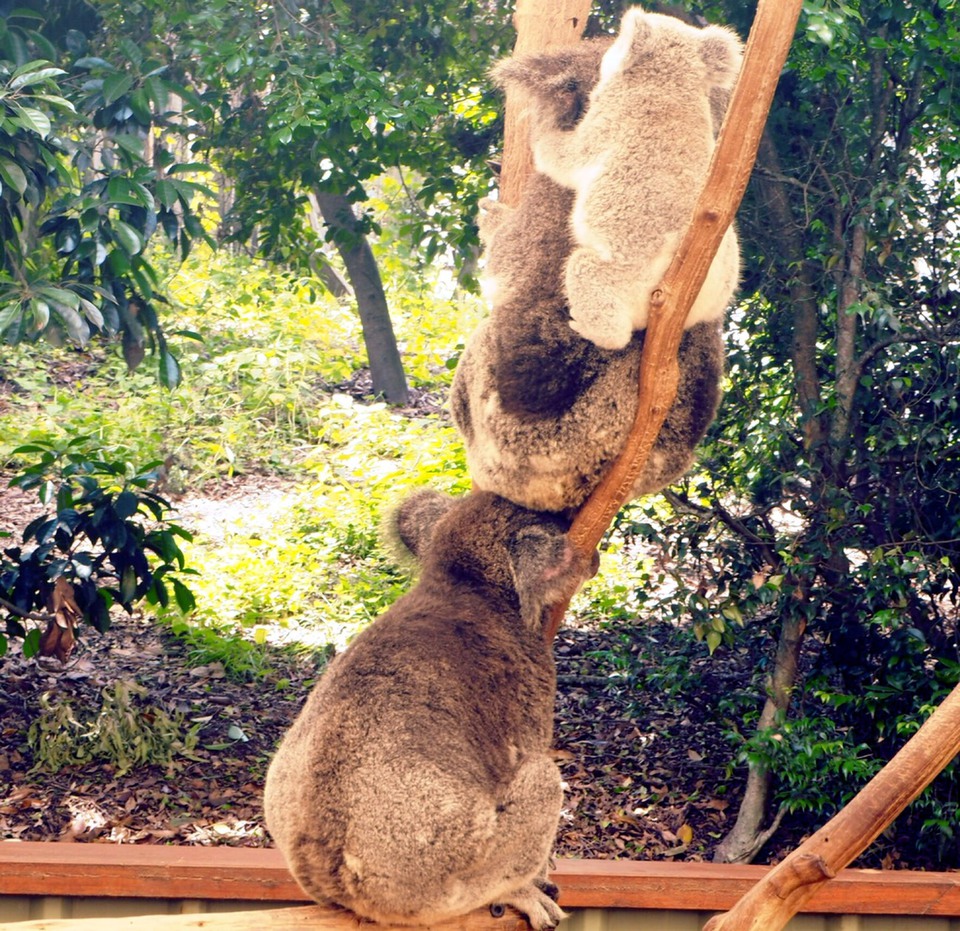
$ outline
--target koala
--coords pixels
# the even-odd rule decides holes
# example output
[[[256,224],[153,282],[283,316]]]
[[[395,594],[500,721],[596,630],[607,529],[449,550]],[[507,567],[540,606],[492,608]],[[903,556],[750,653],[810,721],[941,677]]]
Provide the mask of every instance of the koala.
[[[569,253],[571,246],[569,219],[573,201],[573,193],[544,175],[535,173],[528,179],[526,195],[516,209],[490,199],[481,200],[478,227],[486,261],[481,280],[482,294],[491,307],[506,302],[511,296],[541,292],[550,297],[562,285],[562,279],[555,274],[552,261],[531,261],[529,256],[544,257]],[[513,87],[525,92],[528,84],[538,87],[537,104],[549,124],[562,131],[572,130],[584,114],[590,91],[598,80],[600,61],[614,41],[608,37],[583,40],[574,45],[517,59],[507,59],[490,70],[493,81],[501,87]]]
[[[450,395],[451,415],[465,443],[468,465],[474,484],[534,510],[561,512],[575,510],[587,498],[621,449],[635,417],[644,332],[635,333],[623,350],[606,350],[571,330],[564,281],[565,265],[575,244],[570,225],[575,193],[537,170],[527,182],[517,207],[496,206],[492,227],[481,221],[487,268],[495,280],[493,310],[470,337],[458,365]],[[684,333],[679,350],[680,385],[650,458],[632,490],[632,497],[654,492],[677,480],[692,464],[694,449],[717,413],[724,359],[720,320],[693,325]],[[530,112],[551,116],[558,128],[569,133],[585,116],[611,39],[584,40],[576,46],[507,59],[494,66],[491,78],[502,87],[515,91]],[[716,130],[723,118],[724,100],[718,97]]]
[[[564,278],[572,329],[603,349],[621,349],[647,324],[651,295],[672,260],[706,178],[715,142],[716,101],[735,84],[742,56],[742,43],[732,31],[720,26],[693,27],[675,18],[633,7],[625,12],[617,39],[606,52],[583,119],[571,130],[560,128],[550,114],[535,110],[531,138],[536,169],[576,193],[570,224],[577,244],[567,260]],[[739,278],[739,249],[734,229],[727,229],[703,286],[688,315],[686,327],[722,319]]]
[[[536,930],[554,927],[564,915],[554,900],[558,892],[546,877],[562,801],[560,774],[550,757],[555,679],[552,654],[541,629],[550,606],[567,600],[597,568],[566,541],[567,522],[557,515],[537,514],[490,493],[475,492],[457,500],[423,490],[402,502],[393,518],[395,533],[422,565],[418,583],[331,662],[282,741],[268,769],[264,799],[266,823],[296,880],[318,902],[342,905],[362,917],[389,924],[428,925],[492,904],[514,905]]]

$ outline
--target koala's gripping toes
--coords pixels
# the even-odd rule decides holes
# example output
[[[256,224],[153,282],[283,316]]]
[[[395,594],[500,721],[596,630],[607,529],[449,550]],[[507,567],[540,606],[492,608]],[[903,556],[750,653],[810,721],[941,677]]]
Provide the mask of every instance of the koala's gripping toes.
[[[397,535],[422,564],[419,582],[331,663],[280,745],[267,774],[264,804],[267,825],[297,882],[318,902],[341,904],[361,916],[386,923],[426,925],[490,905],[511,905],[526,914],[535,929],[552,928],[564,915],[548,893],[547,866],[561,806],[560,774],[549,756],[555,683],[552,654],[541,633],[545,610],[570,596],[596,567],[567,543],[565,520],[526,510],[483,491],[456,500],[420,491],[396,510]]]

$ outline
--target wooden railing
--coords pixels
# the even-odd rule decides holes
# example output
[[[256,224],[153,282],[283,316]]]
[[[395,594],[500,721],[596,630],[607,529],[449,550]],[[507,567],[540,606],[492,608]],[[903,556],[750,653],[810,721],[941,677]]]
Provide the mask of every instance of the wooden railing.
[[[291,877],[276,849],[38,843],[0,842],[0,929],[40,928],[36,922],[4,924],[3,896],[94,898],[126,898],[212,902],[256,902],[298,906],[309,901]],[[560,860],[552,876],[561,889],[561,904],[565,909],[596,908],[637,909],[709,912],[728,909],[768,872],[769,867],[652,861]],[[804,913],[960,917],[960,873],[933,873],[847,869],[822,887],[803,908]],[[246,927],[271,927],[262,913]],[[281,910],[313,915],[320,909],[293,909]],[[206,927],[212,927],[213,915],[205,915]]]

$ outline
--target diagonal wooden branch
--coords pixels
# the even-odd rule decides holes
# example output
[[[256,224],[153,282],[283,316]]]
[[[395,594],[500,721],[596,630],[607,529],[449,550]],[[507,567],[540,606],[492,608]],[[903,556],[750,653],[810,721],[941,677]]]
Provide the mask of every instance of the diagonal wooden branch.
[[[833,818],[765,876],[725,914],[716,916],[705,925],[704,931],[779,931],[823,885],[856,857],[932,782],[935,777],[960,751],[960,689],[958,685],[920,729],[881,771]]]
[[[638,409],[635,422],[619,457],[576,516],[570,531],[571,542],[582,552],[591,553],[600,541],[646,463],[666,415],[676,395],[679,374],[677,355],[687,314],[703,284],[724,233],[733,220],[748,182],[776,86],[787,56],[803,0],[760,0],[745,51],[743,64],[713,156],[708,177],[680,246],[660,285],[654,295],[640,368]],[[562,620],[567,605],[559,605],[552,612],[544,634],[552,640]]]

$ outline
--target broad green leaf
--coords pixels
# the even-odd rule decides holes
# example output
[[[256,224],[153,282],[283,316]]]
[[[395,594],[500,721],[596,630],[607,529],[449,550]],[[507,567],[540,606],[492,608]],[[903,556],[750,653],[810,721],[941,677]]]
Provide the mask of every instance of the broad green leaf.
[[[10,81],[8,86],[12,89],[19,89],[23,87],[43,82],[55,77],[68,73],[60,68],[52,67],[48,67],[27,73],[16,74]]]
[[[135,79],[130,75],[122,72],[110,75],[104,79],[102,89],[104,101],[108,106],[125,95],[133,85]]]
[[[37,628],[33,628],[28,633],[23,642],[23,654],[25,658],[32,658],[39,652],[41,637],[41,631]]]
[[[164,350],[160,353],[159,368],[159,377],[162,385],[170,389],[177,387],[181,381],[181,374],[179,365],[175,357],[168,350]]]
[[[84,298],[80,298],[80,307],[84,315],[93,325],[99,329],[104,329],[104,319],[100,310],[95,304]]]
[[[34,298],[30,302],[33,318],[35,331],[39,332],[44,330],[49,323],[50,313],[50,307],[45,301]]]
[[[138,231],[128,224],[118,219],[111,220],[111,231],[115,239],[129,255],[137,255],[143,248],[144,243]]]
[[[80,303],[80,297],[76,292],[65,289],[52,286],[45,286],[37,290],[37,294],[51,301],[77,309]]]
[[[17,115],[16,119],[23,128],[33,132],[45,139],[49,134],[51,130],[51,124],[50,120],[46,114],[36,108],[21,106],[16,106],[15,108]]]
[[[148,209],[154,209],[154,200],[148,189],[144,185],[119,176],[114,176],[109,181],[107,187],[107,198],[113,203],[144,207]]]
[[[27,185],[27,178],[20,166],[8,158],[0,157],[0,177],[5,185],[11,188],[21,195],[25,192]]]
[[[0,308],[0,336],[4,333],[13,322],[19,318],[22,312],[22,306],[18,301]]]
[[[64,325],[70,338],[83,347],[89,339],[90,333],[89,325],[73,308],[62,305],[54,305],[60,318]]]

